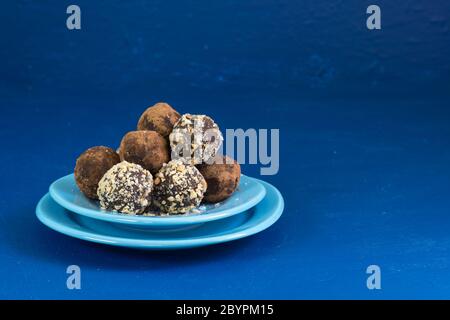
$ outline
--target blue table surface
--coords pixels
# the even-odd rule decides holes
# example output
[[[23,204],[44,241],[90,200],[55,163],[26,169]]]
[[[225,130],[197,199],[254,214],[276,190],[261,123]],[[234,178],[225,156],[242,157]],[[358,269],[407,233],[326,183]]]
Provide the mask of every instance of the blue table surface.
[[[368,30],[366,25],[368,1],[296,1],[284,0],[172,1],[162,0],[98,1],[76,0],[82,11],[82,30],[66,29],[67,3],[59,1],[22,1],[5,2],[0,11],[0,179],[0,298],[54,299],[135,298],[184,299],[257,298],[450,298],[450,58],[450,1],[380,1],[382,30]],[[280,172],[273,176],[259,176],[260,165],[243,165],[244,174],[264,179],[279,188],[286,201],[285,213],[273,227],[253,237],[218,246],[178,252],[145,252],[114,248],[73,239],[46,228],[35,217],[34,208],[53,180],[72,172],[77,156],[87,148],[98,144],[117,147],[124,133],[135,128],[138,117],[145,108],[160,100],[170,102],[180,113],[207,113],[223,128],[280,128]],[[66,267],[73,264],[81,266],[81,290],[66,289]],[[366,268],[373,263],[381,268],[381,290],[366,289]]]
[[[72,171],[77,155],[90,146],[102,144],[116,147],[125,132],[133,129],[140,113],[150,102],[145,99],[79,99],[19,97],[2,98],[0,129],[2,147],[0,173],[2,179],[0,205],[0,298],[39,299],[147,298],[151,299],[268,298],[450,298],[450,196],[450,135],[448,101],[406,100],[377,101],[332,99],[328,100],[302,100],[287,96],[237,94],[218,99],[216,95],[195,97],[173,95],[169,100],[180,112],[209,113],[224,128],[280,128],[281,141],[280,170],[278,175],[259,177],[259,165],[243,165],[243,173],[263,179],[277,186],[285,197],[286,205],[282,218],[271,228],[250,238],[226,244],[184,251],[152,252],[128,250],[85,242],[59,234],[43,226],[35,217],[34,207],[52,181]],[[72,264],[79,265],[82,271],[82,290],[66,289],[66,267]],[[380,265],[382,275],[382,290],[368,290],[366,268],[372,264]]]

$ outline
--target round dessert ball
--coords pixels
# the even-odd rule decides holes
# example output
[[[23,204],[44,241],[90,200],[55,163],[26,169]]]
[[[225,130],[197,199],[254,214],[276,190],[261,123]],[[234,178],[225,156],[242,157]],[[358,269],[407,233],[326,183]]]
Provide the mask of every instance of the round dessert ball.
[[[193,164],[200,164],[204,162],[208,162],[215,156],[221,145],[223,140],[223,137],[217,124],[209,117],[205,115],[198,115],[184,114],[175,125],[172,132],[169,137],[172,151],[171,155],[172,159],[182,159],[186,162]]]
[[[82,153],[77,160],[74,172],[75,180],[81,192],[91,199],[98,199],[97,192],[98,184],[100,180],[107,171],[116,164],[120,162],[119,156],[113,149],[102,146],[97,146],[89,149]]]
[[[185,213],[198,206],[201,202],[207,187],[206,181],[195,166],[187,164],[180,160],[173,160],[163,166],[160,171],[156,174],[154,182],[154,190],[152,196],[153,204],[163,212],[170,214],[180,214]]]
[[[180,119],[180,114],[169,105],[170,104],[160,102],[153,106],[148,108],[141,116],[138,123],[137,130],[147,130],[156,131],[164,137],[168,137],[172,131],[174,124]]]
[[[97,193],[100,200],[100,204],[103,209],[125,213],[134,215],[143,213],[150,203],[150,197],[153,185],[153,178],[150,172],[139,165],[124,161],[110,168],[100,181]]]
[[[220,155],[222,156],[216,156],[213,164],[203,164],[196,166],[207,182],[207,189],[204,198],[204,202],[216,203],[224,200],[230,197],[238,187],[241,173],[240,165],[236,161],[229,157]]]
[[[126,134],[122,139],[119,150],[120,160],[138,164],[145,169],[149,170],[152,174],[156,174],[161,169],[162,165],[170,160],[170,151],[168,143],[160,134],[154,131],[133,131]]]

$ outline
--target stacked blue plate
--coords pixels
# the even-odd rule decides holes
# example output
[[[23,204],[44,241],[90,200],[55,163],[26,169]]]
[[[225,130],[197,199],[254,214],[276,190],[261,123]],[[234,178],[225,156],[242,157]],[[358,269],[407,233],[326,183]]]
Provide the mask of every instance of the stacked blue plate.
[[[279,191],[273,186],[260,180],[242,175],[239,187],[231,197],[219,204],[203,205],[199,207],[196,213],[173,216],[141,216],[124,214],[102,210],[97,202],[87,198],[78,190],[73,174],[55,181],[50,187],[49,193],[44,196],[37,205],[36,212],[38,219],[48,227],[63,234],[88,241],[110,245],[143,249],[152,249],[157,250],[191,248],[221,243],[244,238],[262,231],[266,229],[278,220],[284,208],[284,201]]]

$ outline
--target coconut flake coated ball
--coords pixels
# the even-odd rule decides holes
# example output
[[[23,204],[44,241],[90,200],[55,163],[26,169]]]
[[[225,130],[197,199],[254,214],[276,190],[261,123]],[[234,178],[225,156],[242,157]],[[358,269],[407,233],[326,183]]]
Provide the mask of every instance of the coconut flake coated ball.
[[[190,163],[195,165],[207,162],[214,158],[222,143],[223,137],[217,124],[209,117],[205,115],[198,115],[184,114],[175,125],[172,132],[169,137],[171,149],[172,150],[171,157],[173,159],[181,159],[185,162]]]
[[[81,192],[91,199],[98,199],[97,192],[98,184],[100,180],[107,171],[116,164],[120,162],[119,156],[113,149],[102,146],[97,146],[89,149],[84,152],[78,157],[74,171],[75,180]]]
[[[126,134],[122,139],[119,150],[120,160],[138,164],[145,169],[149,170],[152,174],[156,174],[161,169],[162,165],[170,160],[170,149],[167,140],[163,138],[160,134],[154,131],[133,131]]]
[[[147,130],[156,131],[164,137],[168,137],[172,130],[174,125],[180,118],[180,114],[169,105],[170,104],[160,102],[149,108],[142,114],[139,120],[137,128],[139,130]]]
[[[228,198],[232,195],[239,185],[241,173],[240,165],[234,160],[229,157],[220,155],[215,157],[213,164],[203,164],[196,166],[205,179],[208,187],[204,196],[204,202],[215,203],[220,202]]]
[[[152,196],[153,204],[164,213],[171,214],[180,214],[188,212],[198,206],[201,202],[207,187],[206,181],[195,166],[187,164],[180,160],[173,160],[163,166],[161,170],[156,174],[154,182],[154,190]]]
[[[153,178],[150,172],[139,165],[124,161],[110,168],[100,181],[97,192],[100,202],[101,207],[106,210],[119,212],[134,215],[143,213],[150,204],[150,200],[153,184]]]

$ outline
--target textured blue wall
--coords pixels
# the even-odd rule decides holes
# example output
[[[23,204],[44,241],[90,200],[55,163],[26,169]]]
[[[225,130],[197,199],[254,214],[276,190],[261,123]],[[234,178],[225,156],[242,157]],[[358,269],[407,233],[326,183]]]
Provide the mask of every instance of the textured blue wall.
[[[149,96],[149,91],[168,94],[174,91],[198,92],[281,91],[303,96],[346,96],[373,95],[397,97],[447,95],[450,82],[450,2],[443,0],[368,1],[256,0],[198,1],[88,1],[84,0],[64,1],[22,1],[4,3],[0,12],[2,44],[0,54],[0,83],[3,94],[25,92],[34,96],[51,92],[63,95],[125,95]],[[382,31],[370,31],[366,29],[366,7],[374,2],[382,8]],[[70,31],[65,28],[66,9],[69,4],[78,4],[82,11],[82,31]]]
[[[371,1],[316,0],[102,1],[13,1],[3,3],[0,9],[0,179],[0,298],[236,298],[403,298],[450,298],[450,185],[450,94],[450,51],[449,30],[450,2],[442,0],[375,1],[382,9],[382,31],[367,31],[365,10]],[[249,239],[195,251],[154,253],[119,250],[72,239],[46,228],[34,216],[35,205],[54,180],[73,171],[77,155],[92,145],[118,146],[124,133],[135,128],[137,120],[145,107],[164,99],[182,113],[207,113],[223,128],[280,128],[280,170],[277,175],[262,177],[279,188],[287,202],[283,216],[273,227]],[[79,264],[84,278],[81,292],[66,290],[66,267],[71,264]],[[82,7],[82,31],[69,31],[66,27],[66,6],[75,3]],[[382,291],[366,289],[366,269],[370,263],[382,266]],[[244,174],[259,177],[259,165],[242,165]]]

